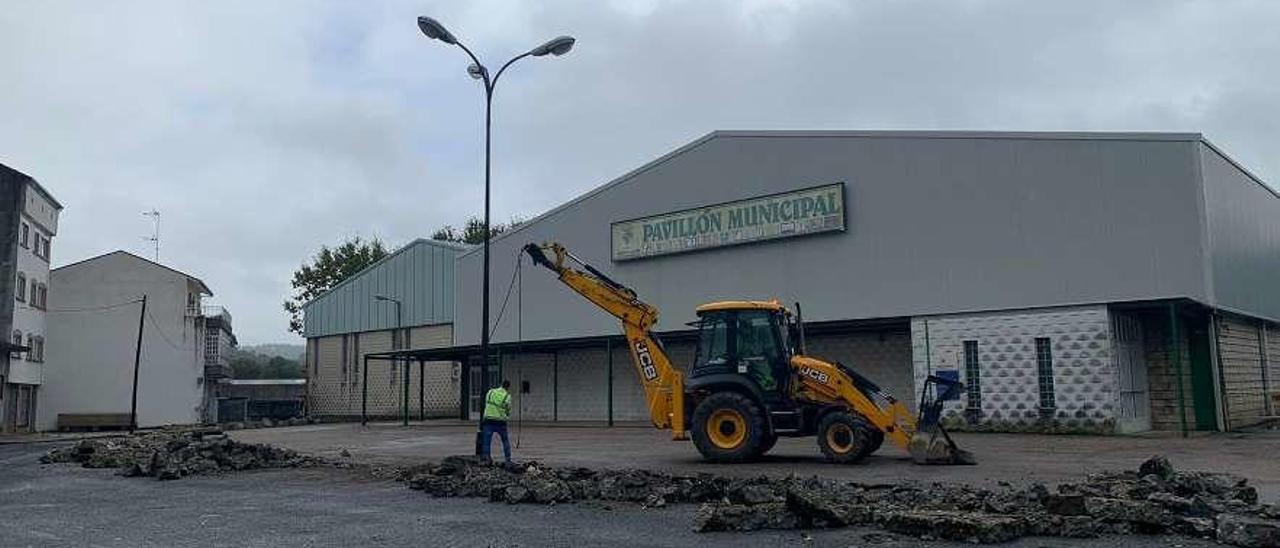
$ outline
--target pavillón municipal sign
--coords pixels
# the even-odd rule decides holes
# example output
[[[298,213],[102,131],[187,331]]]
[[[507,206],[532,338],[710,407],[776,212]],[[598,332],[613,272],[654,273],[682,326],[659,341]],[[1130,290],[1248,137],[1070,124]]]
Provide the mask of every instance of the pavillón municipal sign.
[[[620,261],[834,231],[845,231],[845,207],[843,182],[792,191],[612,223],[612,260]]]

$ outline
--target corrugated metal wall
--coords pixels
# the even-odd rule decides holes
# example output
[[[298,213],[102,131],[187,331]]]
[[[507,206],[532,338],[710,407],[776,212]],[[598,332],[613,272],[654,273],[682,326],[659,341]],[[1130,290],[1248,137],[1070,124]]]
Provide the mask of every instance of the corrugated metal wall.
[[[1268,326],[1265,335],[1267,340],[1268,386],[1269,397],[1271,402],[1270,415],[1280,415],[1280,325],[1273,324]]]
[[[1216,150],[1202,143],[1200,147],[1200,161],[1203,178],[1208,249],[1215,306],[1248,316],[1280,321],[1280,288],[1276,285],[1280,277],[1280,195],[1238,168]]]
[[[1217,318],[1218,349],[1221,380],[1224,399],[1223,404],[1228,430],[1257,423],[1267,414],[1267,390],[1264,383],[1266,375],[1262,341],[1264,324],[1257,320],[1229,315],[1222,315]]]
[[[502,302],[520,245],[555,239],[662,310],[658,331],[680,330],[700,303],[721,299],[766,298],[804,302],[806,319],[819,321],[911,316],[1176,297],[1208,300],[1201,210],[1204,196],[1196,173],[1196,135],[894,133],[730,132],[716,134],[493,240],[491,302]],[[611,222],[717,204],[831,182],[844,182],[848,231],[622,262],[611,262]],[[512,321],[496,327],[495,341],[532,340],[611,334],[616,325],[593,306],[569,292],[549,273],[528,271],[523,276],[523,327],[518,336]],[[470,344],[479,340],[481,253],[471,252],[458,257],[457,343]],[[792,265],[822,265],[798,272]]]
[[[402,301],[402,325],[411,326],[452,323],[454,315],[454,258],[464,248],[455,244],[419,239],[404,246],[383,260],[360,272],[304,306],[304,336],[308,338],[344,333],[350,333],[393,328],[396,323],[396,311],[393,303],[374,300],[374,295],[384,295]]]

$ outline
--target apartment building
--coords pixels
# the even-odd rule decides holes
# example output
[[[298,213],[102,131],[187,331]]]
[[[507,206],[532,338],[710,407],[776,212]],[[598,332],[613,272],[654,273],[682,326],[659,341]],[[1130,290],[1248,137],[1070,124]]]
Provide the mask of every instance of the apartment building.
[[[56,234],[61,204],[33,178],[9,167],[0,164],[0,276],[4,281],[0,286],[0,333],[6,334],[0,353],[0,431],[9,432],[33,431],[40,398],[40,390],[45,381],[46,332],[46,316],[48,311],[50,262],[52,241]]]

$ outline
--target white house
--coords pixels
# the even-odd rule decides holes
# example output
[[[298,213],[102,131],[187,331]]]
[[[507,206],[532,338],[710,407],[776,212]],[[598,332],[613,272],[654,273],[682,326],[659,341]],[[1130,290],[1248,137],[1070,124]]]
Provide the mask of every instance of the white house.
[[[0,431],[31,431],[39,401],[40,389],[45,380],[43,362],[46,355],[46,313],[49,290],[51,243],[57,231],[58,219],[62,206],[35,179],[0,164],[0,215],[3,219],[5,237],[0,245],[3,251],[0,270],[6,279],[3,304],[0,308],[0,333],[4,334],[5,350],[0,355]]]
[[[48,336],[51,341],[46,358],[46,386],[38,415],[38,429],[45,430],[90,421],[127,424],[133,393],[134,365],[140,318],[143,330],[137,385],[137,421],[139,427],[199,423],[214,403],[205,388],[205,342],[202,298],[213,294],[201,279],[123,251],[116,251],[54,269],[51,273],[49,307],[56,312],[49,317]],[[143,317],[141,301],[147,299]]]

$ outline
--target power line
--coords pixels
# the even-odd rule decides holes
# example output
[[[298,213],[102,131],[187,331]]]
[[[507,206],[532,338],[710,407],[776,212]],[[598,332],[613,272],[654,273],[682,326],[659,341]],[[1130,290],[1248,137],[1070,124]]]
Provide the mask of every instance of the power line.
[[[502,319],[510,297],[519,277],[522,264],[522,258],[523,248],[517,248],[516,255],[516,267],[513,273],[512,278],[501,306],[496,319],[493,322],[493,326],[490,330],[490,339],[495,334]]]
[[[108,310],[127,306],[135,304],[141,303],[141,299],[136,299],[130,301],[109,305],[93,307],[55,309],[45,309],[46,313],[63,313],[86,312]]]
[[[195,346],[185,347],[175,344],[164,332],[160,327],[158,323],[152,315],[150,311],[147,311],[146,317],[155,331],[160,335],[161,339],[173,349],[181,351],[190,351],[195,349]]]

